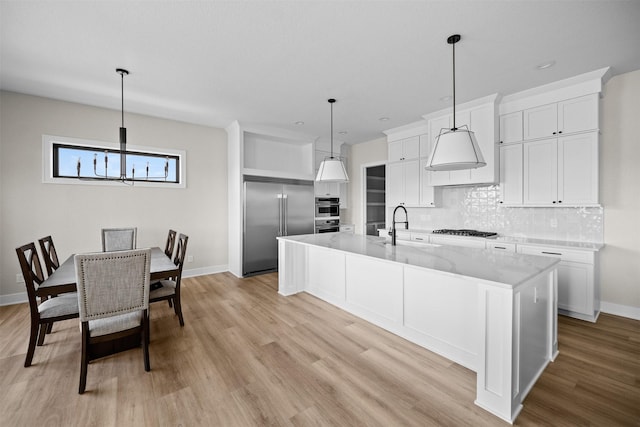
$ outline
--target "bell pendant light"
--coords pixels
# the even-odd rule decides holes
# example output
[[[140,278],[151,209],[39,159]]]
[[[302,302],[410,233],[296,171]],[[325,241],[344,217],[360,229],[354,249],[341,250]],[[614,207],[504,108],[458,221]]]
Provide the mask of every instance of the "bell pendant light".
[[[426,170],[439,171],[470,169],[482,167],[486,165],[474,133],[465,125],[460,128],[456,127],[455,96],[455,44],[462,38],[457,34],[449,37],[446,41],[453,46],[453,127],[450,129],[442,128],[436,140],[431,154],[425,167]]]
[[[331,106],[331,153],[330,157],[325,157],[320,166],[316,177],[316,181],[329,182],[348,182],[348,176],[344,165],[340,157],[335,157],[333,154],[333,104],[337,101],[334,99],[329,99],[328,101]]]

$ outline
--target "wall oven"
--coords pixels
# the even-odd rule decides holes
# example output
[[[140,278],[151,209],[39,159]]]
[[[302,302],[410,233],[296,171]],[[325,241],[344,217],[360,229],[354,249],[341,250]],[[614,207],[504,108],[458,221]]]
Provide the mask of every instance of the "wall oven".
[[[339,210],[339,198],[323,197],[316,197],[315,202],[315,215],[316,219],[332,217],[339,218],[340,213]]]
[[[338,232],[340,231],[339,223],[339,219],[316,219],[315,224],[315,234],[321,233]]]

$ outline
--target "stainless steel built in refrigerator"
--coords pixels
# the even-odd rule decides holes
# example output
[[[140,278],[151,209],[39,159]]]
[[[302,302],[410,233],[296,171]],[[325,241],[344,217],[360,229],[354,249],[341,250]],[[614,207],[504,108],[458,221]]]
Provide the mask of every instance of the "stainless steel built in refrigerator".
[[[288,180],[284,181],[244,180],[244,218],[243,241],[243,276],[258,274],[277,270],[278,260],[277,236],[308,234],[314,234],[314,215],[315,203],[313,182]]]

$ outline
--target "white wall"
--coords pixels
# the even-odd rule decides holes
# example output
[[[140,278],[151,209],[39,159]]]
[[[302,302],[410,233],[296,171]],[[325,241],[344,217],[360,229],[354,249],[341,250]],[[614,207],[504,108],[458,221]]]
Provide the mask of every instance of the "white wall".
[[[638,132],[640,113],[640,70],[614,77],[606,85],[602,105],[602,130],[600,152],[600,197],[605,209],[604,218],[604,239],[606,246],[601,253],[601,272],[602,300],[610,303],[640,308],[640,139]]]
[[[0,92],[0,246],[0,294],[6,302],[11,300],[5,296],[24,292],[24,284],[16,284],[16,274],[21,272],[14,248],[51,234],[62,261],[75,252],[101,250],[100,228],[115,226],[138,226],[138,247],[163,246],[169,228],[189,235],[187,255],[194,256],[193,262],[185,264],[185,271],[203,272],[227,268],[227,138],[225,130],[138,115],[125,113],[125,125],[128,131],[128,142],[133,145],[186,150],[186,169],[187,189],[150,188],[124,185],[108,186],[42,184],[42,135],[46,134],[110,142],[117,148],[120,111],[99,108],[9,92]]]
[[[388,156],[386,136],[372,141],[351,145],[348,160],[348,172],[350,181],[348,185],[349,189],[349,207],[346,213],[344,222],[354,224],[356,233],[365,235],[362,220],[362,199],[363,195],[362,190],[363,186],[362,177],[362,166],[374,163],[383,163],[387,161]]]

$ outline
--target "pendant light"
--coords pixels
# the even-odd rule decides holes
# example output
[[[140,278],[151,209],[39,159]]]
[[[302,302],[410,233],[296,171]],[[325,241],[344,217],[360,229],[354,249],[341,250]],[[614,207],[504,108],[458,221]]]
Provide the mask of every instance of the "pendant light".
[[[441,171],[471,169],[482,167],[486,165],[474,133],[465,125],[460,128],[456,127],[455,98],[455,45],[461,38],[459,34],[448,36],[447,43],[452,45],[453,51],[453,127],[450,129],[442,128],[437,138],[425,169],[435,171]]]
[[[348,176],[342,160],[340,158],[333,155],[333,104],[337,101],[334,99],[329,99],[328,101],[331,107],[331,150],[330,157],[326,157],[320,165],[316,178],[316,181],[329,182],[348,182]]]

